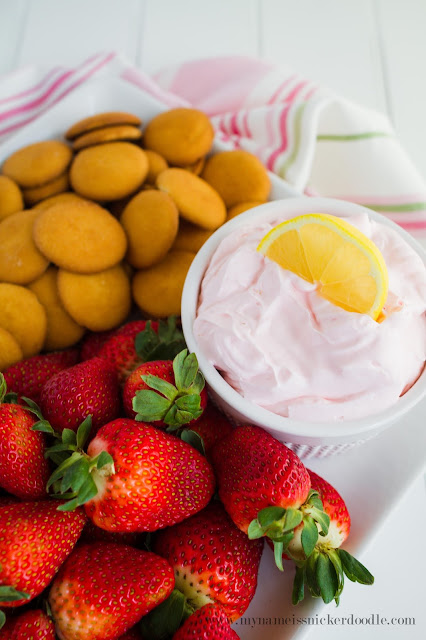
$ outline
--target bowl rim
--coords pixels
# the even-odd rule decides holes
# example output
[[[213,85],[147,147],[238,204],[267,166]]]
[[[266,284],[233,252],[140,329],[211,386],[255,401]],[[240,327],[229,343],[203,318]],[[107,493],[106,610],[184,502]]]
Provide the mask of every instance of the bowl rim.
[[[346,439],[351,436],[361,437],[372,431],[378,431],[390,425],[403,416],[426,395],[426,368],[424,368],[416,382],[394,405],[376,414],[357,419],[332,422],[317,422],[299,421],[276,414],[253,403],[242,396],[229,385],[204,355],[197,342],[192,329],[195,318],[201,282],[211,257],[221,241],[231,232],[250,223],[255,219],[260,219],[265,222],[276,217],[279,211],[291,209],[295,216],[307,213],[329,213],[343,218],[362,213],[366,213],[371,219],[395,229],[416,252],[426,266],[426,251],[413,237],[398,225],[381,214],[360,205],[339,199],[302,196],[271,201],[249,210],[232,219],[217,229],[196,254],[186,277],[182,294],[181,315],[183,333],[190,352],[195,352],[207,384],[220,398],[249,422],[253,422],[275,430],[286,437],[297,436],[309,437],[315,440],[329,437],[334,439],[339,436]]]

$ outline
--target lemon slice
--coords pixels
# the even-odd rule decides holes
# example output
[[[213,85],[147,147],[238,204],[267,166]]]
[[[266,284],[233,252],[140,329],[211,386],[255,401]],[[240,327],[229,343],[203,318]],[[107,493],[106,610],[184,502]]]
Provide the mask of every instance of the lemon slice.
[[[283,268],[291,271],[311,283],[318,283],[318,294],[338,306],[346,310],[370,315],[374,320],[378,318],[386,300],[388,289],[388,277],[386,265],[382,255],[374,243],[354,226],[342,219],[328,214],[314,213],[299,216],[278,225],[265,235],[256,249]]]

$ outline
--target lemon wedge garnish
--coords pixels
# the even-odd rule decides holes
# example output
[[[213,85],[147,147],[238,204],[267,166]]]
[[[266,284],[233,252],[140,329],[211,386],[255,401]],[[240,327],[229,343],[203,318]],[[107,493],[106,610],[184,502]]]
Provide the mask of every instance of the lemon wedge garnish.
[[[379,316],[387,297],[388,289],[388,276],[386,264],[380,251],[372,241],[355,227],[343,219],[328,214],[314,213],[299,216],[278,225],[265,235],[256,249],[283,268],[291,271],[307,281],[318,285],[318,294],[338,306],[348,311],[367,314],[376,320]]]

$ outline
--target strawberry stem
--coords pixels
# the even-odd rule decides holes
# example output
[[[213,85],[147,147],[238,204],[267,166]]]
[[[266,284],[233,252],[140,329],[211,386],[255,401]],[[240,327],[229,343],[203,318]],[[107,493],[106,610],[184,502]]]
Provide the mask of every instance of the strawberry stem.
[[[302,562],[296,562],[297,567],[293,585],[292,602],[295,606],[304,599],[305,591],[305,585],[313,598],[321,598],[327,604],[334,600],[338,606],[343,589],[345,575],[351,581],[366,585],[374,584],[374,578],[367,568],[346,551],[342,549],[335,549],[315,548],[311,555]]]

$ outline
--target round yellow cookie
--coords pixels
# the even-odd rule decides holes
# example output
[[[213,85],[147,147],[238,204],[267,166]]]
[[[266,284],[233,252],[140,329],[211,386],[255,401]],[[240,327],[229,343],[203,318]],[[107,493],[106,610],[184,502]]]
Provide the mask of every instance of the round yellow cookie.
[[[187,251],[171,250],[163,260],[150,268],[138,271],[135,275],[132,283],[133,297],[143,314],[155,318],[162,318],[174,314],[179,315],[181,311],[181,299],[183,287],[186,276],[195,254]]]
[[[177,234],[179,222],[179,213],[174,201],[165,193],[153,190],[139,192],[126,206],[121,216],[120,221],[126,233],[128,241],[128,248],[126,256],[127,261],[135,268],[145,268],[157,263],[164,257],[171,247]]]
[[[86,148],[79,152],[72,163],[70,171],[70,179],[73,190],[83,197],[99,201],[117,200],[125,197],[136,191],[142,184],[148,172],[148,162],[145,152],[139,147],[128,142],[113,142]]]
[[[24,207],[22,192],[16,183],[10,178],[0,174],[0,220],[1,220],[13,213],[21,211]]]
[[[32,206],[50,197],[67,191],[69,187],[68,173],[66,172],[59,176],[47,184],[37,187],[27,189],[23,189],[23,194],[26,205]]]
[[[195,253],[197,253],[200,248],[213,233],[213,231],[203,229],[184,220],[181,220],[179,226],[179,230],[172,248],[178,250],[189,251]]]
[[[25,358],[35,355],[41,350],[45,340],[47,323],[46,314],[44,308],[34,293],[25,287],[13,284],[1,282],[0,285],[0,327],[11,333],[21,348]]]
[[[27,286],[35,294],[45,309],[47,318],[47,329],[46,336],[43,348],[48,351],[58,350],[67,348],[77,343],[82,337],[86,330],[74,321],[64,308],[60,299],[57,286],[57,274],[58,270],[54,267],[49,267],[42,276]]]
[[[59,141],[53,140],[49,140],[41,142],[35,143],[20,149],[7,158],[4,163],[2,170],[3,174],[11,178],[20,186],[24,188],[31,188],[43,185],[53,180],[65,172],[71,161],[72,157],[72,151],[67,145]]]
[[[26,284],[39,277],[48,267],[49,261],[37,248],[33,239],[33,228],[35,219],[39,215],[39,211],[29,210],[15,213],[2,220],[0,224],[0,281],[8,282],[16,284]]]
[[[224,202],[216,191],[206,182],[197,176],[183,169],[177,168],[170,168],[159,174],[156,182],[158,189],[169,194],[176,204],[182,217],[188,221],[205,229],[212,230],[216,229],[224,223],[226,219],[226,208]]]
[[[34,227],[34,239],[38,248],[48,259],[61,268],[78,273],[96,273],[109,268],[121,261],[125,254],[127,246],[127,242],[125,232],[117,220],[107,210],[92,202],[82,201],[56,204],[40,213],[37,218]]]
[[[111,329],[121,324],[127,318],[131,305],[131,299],[130,282],[125,270],[120,264],[99,273],[87,275],[78,274],[63,270],[59,270],[58,277],[58,289],[61,301],[68,312],[77,323],[93,331],[102,331]]]
[[[103,112],[85,118],[75,123],[66,131],[65,136],[67,139],[72,140],[81,135],[93,130],[109,126],[118,125],[129,125],[140,126],[142,122],[140,118],[133,114],[125,112]]]
[[[147,125],[144,131],[144,146],[162,155],[172,165],[184,166],[193,164],[210,151],[214,137],[214,129],[207,115],[198,110],[189,108],[175,108],[155,116]]]
[[[217,153],[208,158],[201,176],[221,195],[228,209],[238,203],[250,201],[267,201],[270,190],[270,180],[266,170],[258,158],[249,152],[241,150],[234,150]]]
[[[10,366],[21,360],[23,357],[23,353],[21,348],[11,333],[0,327],[0,371],[5,371]]]

